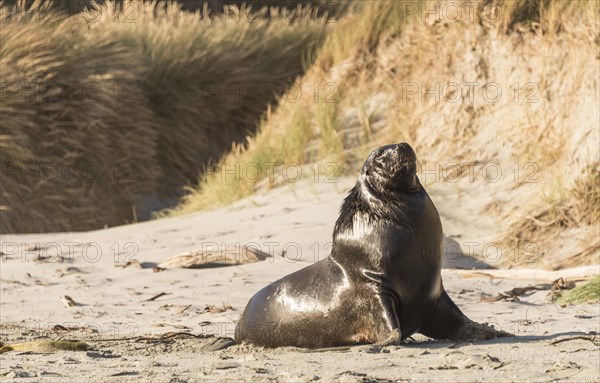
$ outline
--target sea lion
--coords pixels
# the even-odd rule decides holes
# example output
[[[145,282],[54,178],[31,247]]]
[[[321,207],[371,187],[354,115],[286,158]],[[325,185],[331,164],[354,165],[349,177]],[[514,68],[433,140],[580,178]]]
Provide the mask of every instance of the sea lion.
[[[442,256],[442,226],[437,210],[417,177],[415,152],[407,142],[381,147],[373,151],[364,163],[356,184],[344,201],[334,229],[332,251],[328,257],[266,286],[250,299],[236,327],[234,339],[266,347],[292,346],[310,348],[331,347],[364,343],[376,343],[382,345],[398,344],[412,334],[418,332],[435,339],[489,338],[508,334],[496,331],[491,327],[471,322],[453,302],[444,289],[441,276]]]

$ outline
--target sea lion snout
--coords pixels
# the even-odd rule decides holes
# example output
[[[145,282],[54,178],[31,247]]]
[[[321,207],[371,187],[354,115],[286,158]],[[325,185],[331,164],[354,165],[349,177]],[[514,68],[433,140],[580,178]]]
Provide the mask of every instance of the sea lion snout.
[[[396,172],[400,167],[409,168],[413,168],[417,160],[416,155],[412,147],[407,142],[400,142],[402,143],[383,146],[373,151],[364,165],[372,164],[381,169],[387,169],[390,173],[390,175]]]
[[[363,171],[370,185],[380,192],[389,191],[411,192],[419,190],[419,185],[416,173],[417,168],[416,163],[416,155],[412,147],[406,141],[401,143],[383,146],[373,151],[365,163]]]
[[[416,174],[416,163],[417,161],[416,154],[411,146],[405,142],[397,144],[397,148],[399,159],[398,161],[399,165],[397,172],[401,173],[402,176],[412,176]]]
[[[405,142],[400,142],[402,143],[397,144],[397,149],[400,159],[400,161],[404,162],[406,161],[415,162],[416,160],[416,154],[413,149],[409,144]]]

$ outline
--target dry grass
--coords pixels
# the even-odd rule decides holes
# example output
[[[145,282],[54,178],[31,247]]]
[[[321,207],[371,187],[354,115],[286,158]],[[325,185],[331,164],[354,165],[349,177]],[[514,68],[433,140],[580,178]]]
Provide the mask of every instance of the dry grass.
[[[560,185],[556,186],[551,194],[542,199],[543,204],[536,204],[528,211],[529,215],[513,223],[504,239],[505,248],[524,248],[531,244],[535,244],[536,261],[552,268],[558,268],[566,264],[574,266],[584,263],[597,262],[600,251],[600,240],[597,236],[597,230],[600,224],[600,165],[596,163],[586,168],[582,175],[576,179],[572,188],[568,189]],[[577,251],[572,252],[570,259],[563,259],[563,254],[556,250],[573,234],[567,234],[573,229],[578,230],[580,245],[576,247]],[[511,261],[513,265],[523,264],[528,257],[521,257],[521,262]]]
[[[588,192],[578,193],[594,183],[594,164],[598,161],[600,141],[599,132],[598,50],[600,30],[598,2],[520,1],[481,1],[475,19],[452,22],[442,16],[407,15],[405,3],[389,1],[359,2],[336,25],[319,51],[313,66],[297,85],[303,89],[302,98],[293,104],[282,104],[261,123],[258,133],[247,146],[237,148],[216,165],[215,176],[208,176],[183,201],[174,212],[181,213],[218,206],[249,195],[266,183],[260,180],[240,178],[224,182],[220,176],[223,168],[232,169],[233,162],[243,166],[252,160],[306,163],[336,161],[344,171],[355,171],[370,148],[386,143],[407,140],[422,154],[422,163],[477,162],[475,170],[481,174],[484,165],[491,162],[500,166],[505,174],[499,181],[490,182],[480,177],[465,186],[465,191],[482,200],[482,214],[490,214],[489,207],[494,206],[500,232],[510,234],[510,226],[544,211],[564,212],[569,218],[540,217],[566,235],[574,235],[579,242],[567,248],[556,248],[556,257],[548,264],[541,261],[541,266],[554,267],[594,262],[597,252],[594,228],[598,205]],[[299,131],[293,119],[301,111],[303,124],[310,126],[309,139],[293,140],[298,146],[287,150],[291,155],[282,157],[280,149],[291,131]],[[327,103],[308,88],[314,83],[335,85],[334,104]],[[489,83],[502,90],[502,98],[489,102],[495,93],[483,93]],[[524,239],[537,229],[528,225],[517,230]],[[549,244],[550,231],[535,237],[536,243]],[[499,11],[499,17],[492,19],[483,12],[491,10]],[[434,95],[426,95],[424,90],[437,87]],[[468,89],[468,82],[477,82],[479,87]],[[450,83],[459,83],[459,89],[447,87]],[[434,9],[436,2],[429,2],[426,9]],[[548,208],[548,201],[554,201],[556,206]],[[519,264],[508,259],[504,265]],[[585,243],[592,244],[591,248],[580,248]]]
[[[143,102],[124,103],[114,96],[121,85],[139,80],[145,73],[143,60],[128,48],[116,42],[106,33],[100,33],[92,40],[75,32],[79,29],[70,22],[38,8],[29,15],[22,13],[9,18],[5,12],[0,31],[0,68],[3,84],[3,96],[0,101],[2,177],[0,199],[1,210],[0,227],[1,232],[68,230],[91,228],[106,224],[119,224],[132,217],[132,203],[137,195],[153,187],[159,168],[154,155],[157,127],[151,111]],[[130,165],[138,165],[132,174]]]
[[[344,97],[344,88],[351,88],[354,84],[346,83],[344,79],[330,78],[331,65],[344,58],[350,62],[347,71],[353,75],[364,66],[364,57],[371,57],[383,35],[398,34],[402,24],[408,18],[399,2],[389,1],[378,1],[371,4],[357,2],[335,26],[324,42],[309,75],[296,82],[285,96],[275,112],[267,115],[260,125],[256,137],[249,140],[245,146],[237,146],[215,166],[215,170],[205,175],[197,188],[193,188],[180,205],[168,214],[177,214],[225,205],[253,193],[265,178],[269,187],[278,182],[282,182],[282,165],[302,165],[319,160],[320,174],[340,174],[352,164],[353,154],[346,151],[348,140],[347,127],[340,113],[341,103],[353,103],[350,99]],[[260,177],[247,177],[243,172],[248,167],[258,167]],[[236,176],[224,176],[232,171],[237,171]],[[272,174],[280,178],[273,180],[268,177]]]
[[[240,143],[253,133],[256,123],[268,104],[274,102],[295,77],[303,72],[303,64],[312,62],[311,51],[319,45],[324,23],[313,18],[310,10],[299,11],[291,25],[288,21],[292,16],[275,14],[269,19],[258,18],[253,21],[241,22],[239,20],[251,20],[249,8],[230,8],[222,18],[205,20],[197,14],[186,14],[173,7],[167,7],[157,15],[142,16],[139,23],[122,23],[111,29],[117,39],[142,50],[151,66],[143,85],[143,93],[148,95],[151,109],[157,111],[163,128],[159,133],[160,148],[157,154],[163,176],[159,180],[161,195],[171,196],[184,183],[197,179],[200,165],[216,160],[235,143]],[[108,8],[102,20],[91,29],[101,28],[113,18]],[[194,145],[190,145],[190,137],[195,137]],[[258,59],[262,65],[255,65]]]
[[[30,232],[90,229],[129,222],[148,210],[147,202],[175,198],[183,184],[197,181],[201,167],[253,133],[257,122],[266,109],[311,62],[325,32],[326,24],[311,8],[299,8],[289,11],[270,9],[270,17],[260,17],[262,11],[231,7],[216,19],[181,11],[179,6],[156,2],[139,3],[138,13],[118,12],[110,1],[73,17],[58,13],[46,3],[27,6],[23,3],[10,10],[3,8],[0,32],[3,95],[0,101],[2,182],[0,196],[0,232]]]
[[[173,0],[173,2],[180,4],[183,10],[192,12],[207,9],[214,15],[222,13],[224,8],[231,5],[237,6],[238,8],[245,4],[251,4],[255,10],[266,7],[275,9],[284,8],[291,10],[299,6],[317,6],[320,14],[338,15],[343,13],[347,7],[347,3],[334,0],[254,0],[250,1],[244,0],[207,0],[203,1],[195,0]],[[153,0],[4,0],[5,5],[13,5],[25,1],[25,5],[29,6],[36,1],[46,4],[54,10],[59,10],[73,13],[74,14],[92,6],[94,3],[102,5],[108,2],[114,4],[117,8],[128,7],[132,9],[131,1],[140,3],[144,1],[148,2]],[[137,7],[137,3],[132,5]]]

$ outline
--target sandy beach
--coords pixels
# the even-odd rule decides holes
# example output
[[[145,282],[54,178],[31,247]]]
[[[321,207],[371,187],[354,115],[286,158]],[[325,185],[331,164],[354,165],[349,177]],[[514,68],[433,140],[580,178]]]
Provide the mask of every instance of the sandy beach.
[[[443,273],[444,286],[460,308],[472,319],[514,333],[515,337],[472,343],[435,342],[417,334],[404,345],[387,347],[359,346],[331,350],[265,349],[243,344],[212,351],[233,334],[236,323],[250,297],[263,286],[328,255],[333,227],[341,201],[354,179],[342,179],[334,183],[299,182],[264,192],[220,210],[157,220],[89,232],[2,236],[1,280],[1,341],[8,344],[38,340],[76,340],[88,343],[90,351],[30,352],[7,352],[0,356],[0,377],[6,382],[79,382],[84,377],[91,382],[132,381],[175,382],[218,381],[331,382],[415,381],[419,382],[512,381],[545,382],[549,381],[592,382],[600,380],[600,308],[597,304],[560,307],[550,300],[554,281],[562,276],[565,283],[599,274],[597,265],[558,271],[530,270],[496,270],[468,255],[447,251]],[[493,226],[482,217],[469,217],[469,205],[455,215],[457,201],[434,187],[428,190],[440,213],[448,241],[461,245],[474,239],[484,240]],[[219,250],[237,258],[243,246],[258,248],[271,256],[256,263],[188,269],[158,267],[168,258],[182,254]],[[510,295],[512,288],[531,288],[516,297]]]
[[[0,382],[168,382],[600,382],[600,35],[600,1],[526,0],[343,0],[221,0],[217,1],[41,0],[0,0]],[[322,349],[264,348],[233,340],[237,323],[244,330],[267,322],[292,333],[297,322],[305,345],[339,344],[353,338],[362,344]],[[361,190],[348,200],[336,234],[335,264],[326,262],[263,294],[242,317],[250,298],[267,285],[329,256],[338,211],[360,172]],[[487,338],[466,326],[443,292],[473,321],[487,324],[514,336],[475,341],[432,340],[422,334],[392,339],[417,329],[438,338]],[[437,208],[443,227],[443,239],[434,209],[419,188],[416,175]],[[438,277],[438,244],[443,240],[441,286]],[[394,346],[363,344],[388,338]],[[280,345],[297,335],[285,333]]]

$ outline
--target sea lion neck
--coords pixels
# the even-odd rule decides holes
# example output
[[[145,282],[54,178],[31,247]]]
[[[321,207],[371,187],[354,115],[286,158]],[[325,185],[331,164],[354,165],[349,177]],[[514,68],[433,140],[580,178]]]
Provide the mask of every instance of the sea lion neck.
[[[379,221],[384,221],[390,224],[395,224],[399,227],[405,226],[402,223],[406,216],[405,212],[408,206],[411,202],[405,201],[392,193],[370,193],[368,188],[365,188],[365,184],[360,179],[344,200],[339,211],[339,215],[334,228],[333,236],[334,240],[340,233],[354,230],[354,216],[359,215],[369,218],[367,224],[373,224]],[[416,194],[413,198],[420,199]]]

